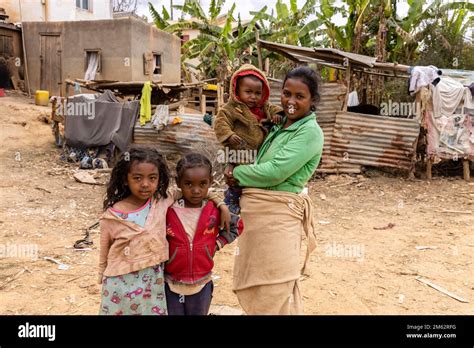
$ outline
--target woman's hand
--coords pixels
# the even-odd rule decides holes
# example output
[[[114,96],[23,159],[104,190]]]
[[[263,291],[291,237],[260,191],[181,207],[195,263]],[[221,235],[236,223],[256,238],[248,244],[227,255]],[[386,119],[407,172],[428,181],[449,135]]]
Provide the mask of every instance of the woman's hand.
[[[222,204],[219,206],[220,212],[220,220],[221,222],[220,227],[221,229],[225,227],[228,233],[230,233],[231,214],[229,209],[226,204]]]

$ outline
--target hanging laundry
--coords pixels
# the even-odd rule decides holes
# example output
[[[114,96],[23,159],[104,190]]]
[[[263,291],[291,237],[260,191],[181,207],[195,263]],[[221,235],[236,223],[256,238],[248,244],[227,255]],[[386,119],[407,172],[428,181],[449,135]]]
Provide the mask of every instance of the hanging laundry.
[[[79,117],[82,115],[74,113],[65,115],[65,137],[67,145],[75,147],[84,148],[106,145],[112,142],[122,151],[126,151],[129,145],[132,141],[133,133],[133,126],[137,120],[140,106],[138,100],[127,102],[121,102],[117,98],[110,90],[106,90],[103,94],[99,95],[94,101],[84,95],[80,95],[68,98],[68,110],[71,105],[71,109],[80,111],[83,109],[77,106],[88,105],[86,117]]]
[[[151,120],[151,95],[152,89],[150,81],[146,81],[142,89],[142,95],[140,101],[140,125],[143,126],[148,122]]]
[[[459,82],[449,77],[443,77],[440,81],[436,86],[432,87],[433,109],[433,115],[435,119],[436,119],[442,116],[451,116],[455,112],[459,105],[465,94],[465,87]]]
[[[448,77],[442,77],[439,83],[435,86],[431,87],[432,94],[433,112],[427,117],[427,125],[429,137],[429,144],[428,153],[444,158],[454,158],[468,156],[474,155],[474,141],[473,143],[474,128],[469,114],[469,110],[474,110],[474,101],[470,92],[469,88],[463,86],[460,82]]]
[[[472,97],[474,98],[474,83],[472,83],[468,88],[470,91]]]
[[[464,113],[472,115],[474,115],[474,95],[472,89],[469,87],[465,87],[464,105],[463,112]],[[474,86],[474,84],[470,85],[473,86]]]
[[[436,67],[432,65],[428,66],[416,66],[409,70],[411,73],[409,83],[409,93],[414,94],[418,92],[421,88],[428,85],[432,83],[435,85],[439,82],[440,75],[443,73]]]
[[[359,105],[359,101],[357,91],[351,91],[353,92],[349,93],[348,100],[348,107],[355,106]]]

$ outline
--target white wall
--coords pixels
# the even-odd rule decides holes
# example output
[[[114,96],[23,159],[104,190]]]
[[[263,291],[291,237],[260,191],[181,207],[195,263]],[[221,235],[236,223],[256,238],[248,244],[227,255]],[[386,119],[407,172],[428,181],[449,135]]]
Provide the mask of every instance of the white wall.
[[[41,3],[41,0],[2,0],[1,6],[5,9],[6,13],[9,17],[7,20],[12,23],[17,23],[23,21],[41,21],[45,20],[45,16],[44,7]],[[21,16],[20,13],[20,8],[21,10]]]
[[[76,11],[70,11],[75,13],[75,20],[84,20],[113,19],[113,11],[112,0],[88,0],[92,5],[91,10],[93,11],[89,11],[75,8],[75,0],[74,0],[72,5]],[[51,0],[49,1],[63,2],[70,0]]]
[[[92,9],[89,11],[76,8],[76,0],[2,0],[1,5],[5,10],[7,15],[9,16],[8,21],[14,23],[25,21],[66,21],[113,19],[112,4],[112,0],[89,0]]]
[[[196,38],[200,33],[200,31],[198,30],[191,29],[189,30],[183,30],[182,33],[184,35],[189,35],[189,38],[190,40]],[[196,58],[192,59],[187,59],[186,62],[195,66],[198,66],[200,63],[201,62],[199,58]],[[192,76],[192,82],[196,81],[198,80],[193,77],[195,76]]]

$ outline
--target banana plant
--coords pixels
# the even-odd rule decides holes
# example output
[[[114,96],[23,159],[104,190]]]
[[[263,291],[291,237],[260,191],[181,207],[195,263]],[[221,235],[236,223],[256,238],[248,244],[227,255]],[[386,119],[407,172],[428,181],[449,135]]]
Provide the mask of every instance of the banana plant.
[[[349,52],[359,53],[361,45],[361,38],[363,31],[363,24],[368,12],[370,1],[368,0],[347,0],[340,6],[336,6],[329,0],[321,0],[319,9],[316,13],[317,19],[322,22],[325,28],[325,34],[329,37],[331,46],[333,48],[337,48]],[[345,24],[341,26],[336,25],[333,21],[333,17],[338,13],[340,13],[348,20]]]
[[[468,15],[473,13],[474,9],[474,4],[464,1],[458,1],[446,3],[441,0],[434,0],[429,4],[424,0],[408,0],[409,9],[407,15],[401,19],[390,16],[387,21],[391,30],[391,40],[387,41],[388,60],[393,61],[403,60],[407,62],[415,61],[418,57],[420,49],[424,46],[423,42],[428,35],[436,35],[436,39],[449,50],[449,41],[440,33],[448,31],[452,33],[455,37],[464,35],[472,22]]]
[[[170,16],[168,12],[165,7],[164,5],[162,8],[162,14],[159,13],[149,1],[148,5],[149,11],[152,17],[154,23],[157,28],[163,30],[169,26],[170,24],[169,22]]]
[[[170,33],[179,33],[185,30],[194,29],[199,31],[199,36],[188,41],[182,46],[182,61],[199,57],[201,62],[198,67],[205,77],[217,77],[220,81],[225,81],[232,68],[232,61],[234,60],[236,52],[233,43],[235,40],[232,34],[232,24],[234,20],[233,13],[235,10],[235,2],[226,15],[226,21],[222,28],[219,22],[222,10],[225,0],[212,0],[208,10],[208,16],[201,6],[199,1],[195,0],[186,0],[183,5],[172,6],[182,12],[183,16],[179,21],[164,28],[164,30]],[[192,19],[184,19],[184,15],[189,15]]]
[[[260,25],[260,38],[268,40],[293,45],[306,45],[311,43],[312,39],[312,32],[320,26],[322,22],[315,20],[311,21],[306,24],[305,23],[309,16],[315,13],[316,0],[307,0],[303,6],[299,9],[296,0],[290,0],[289,6],[281,0],[277,0],[274,11],[273,9],[269,15],[267,12],[267,5],[258,11],[251,11],[250,13],[253,17]]]

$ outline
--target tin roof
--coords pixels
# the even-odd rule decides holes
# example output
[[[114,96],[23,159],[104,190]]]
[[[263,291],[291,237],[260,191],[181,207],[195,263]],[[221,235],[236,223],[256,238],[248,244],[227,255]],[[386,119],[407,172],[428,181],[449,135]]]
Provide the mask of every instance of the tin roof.
[[[352,65],[359,65],[365,67],[373,67],[376,62],[376,58],[347,52],[331,48],[312,48],[289,45],[260,40],[261,47],[281,54],[292,60],[301,62],[305,61],[310,62],[317,62],[317,61],[333,63],[337,65],[343,65],[346,58]]]

